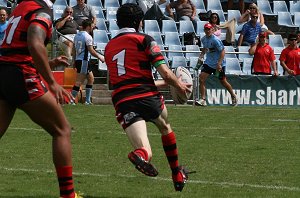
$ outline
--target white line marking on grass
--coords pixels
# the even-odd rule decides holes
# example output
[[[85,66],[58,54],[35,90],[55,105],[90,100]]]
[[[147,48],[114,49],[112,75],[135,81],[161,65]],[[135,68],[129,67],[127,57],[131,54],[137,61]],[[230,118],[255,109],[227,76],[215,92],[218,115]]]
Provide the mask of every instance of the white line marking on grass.
[[[271,185],[264,185],[239,183],[227,182],[217,182],[198,180],[188,180],[188,183],[199,184],[211,185],[222,186],[242,187],[246,187],[255,188],[279,190],[294,191],[300,192],[300,188],[298,187],[279,186]],[[77,172],[73,172],[73,175],[83,176],[104,177],[110,177],[114,175],[119,177],[132,178],[136,178],[136,176],[132,175],[133,176],[118,174],[104,174],[92,173],[88,173],[82,172],[84,173]],[[17,171],[18,172],[39,172],[54,173],[54,171],[50,170],[42,170],[32,169],[18,168],[14,168],[0,167],[0,169],[13,172]],[[146,178],[162,181],[172,181],[171,179],[159,177],[148,177]]]
[[[14,130],[18,130],[31,131],[46,131],[44,129],[30,128],[23,128],[11,127],[7,129]]]
[[[271,121],[278,122],[300,122],[300,120],[292,119],[275,119]]]

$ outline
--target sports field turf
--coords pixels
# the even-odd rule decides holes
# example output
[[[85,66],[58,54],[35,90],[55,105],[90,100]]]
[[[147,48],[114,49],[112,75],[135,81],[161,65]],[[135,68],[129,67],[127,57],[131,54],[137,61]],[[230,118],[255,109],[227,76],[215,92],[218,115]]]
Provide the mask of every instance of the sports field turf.
[[[90,198],[107,197],[175,197],[244,198],[248,197],[259,198],[300,198],[300,108],[248,107],[209,107],[203,108],[188,106],[168,106],[169,114],[169,119],[177,136],[177,144],[179,148],[180,162],[198,173],[190,174],[190,179],[182,192],[175,192],[166,158],[162,149],[160,135],[153,124],[149,123],[149,136],[153,151],[153,163],[159,170],[159,175],[155,178],[146,177],[136,170],[126,157],[131,148],[121,128],[115,120],[113,106],[90,106],[79,105],[75,106],[64,106],[65,112],[74,129],[72,135],[74,175],[76,190],[84,193],[84,197]],[[17,111],[14,119],[7,132],[0,142],[0,198],[9,198],[58,197],[58,189],[51,154],[51,138],[39,127],[31,122],[23,112]]]

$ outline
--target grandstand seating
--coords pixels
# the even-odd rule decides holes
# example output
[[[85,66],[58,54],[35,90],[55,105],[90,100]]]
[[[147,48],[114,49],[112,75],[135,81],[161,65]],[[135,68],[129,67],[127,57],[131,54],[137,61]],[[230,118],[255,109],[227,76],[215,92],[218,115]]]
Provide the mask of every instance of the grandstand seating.
[[[235,51],[233,47],[234,46],[224,46],[225,52],[230,52],[232,53],[227,53],[225,54],[225,58],[237,58],[236,53],[235,55]]]
[[[165,42],[164,42],[166,46],[173,45],[181,45],[181,42],[180,41],[178,32],[165,32]]]
[[[300,12],[300,1],[289,1],[289,6],[290,4],[289,8],[290,6],[290,11],[291,15],[293,15],[297,12]]]
[[[116,17],[117,9],[119,8],[115,7],[107,7],[106,10],[106,18],[107,20],[116,19]]]
[[[100,0],[87,0],[87,4],[91,6],[96,6],[102,8],[103,8],[102,1]]]
[[[61,5],[66,7],[68,4],[66,0],[56,0],[54,4],[55,5]],[[2,2],[6,1],[4,0],[2,0],[0,1],[0,5],[2,5],[1,1]]]
[[[270,3],[269,1],[263,0],[257,0],[257,5],[262,13],[265,15],[269,15],[274,16],[277,14],[274,14],[271,8]]]
[[[272,47],[284,47],[284,43],[281,35],[269,35],[269,45]]]
[[[161,31],[164,35],[166,32],[177,32],[178,34],[178,31],[175,21],[171,20],[162,20],[162,27]]]
[[[53,17],[54,21],[60,18],[61,18],[62,15],[66,6],[64,5],[53,5]]]
[[[245,52],[243,53],[239,53],[238,56],[240,62],[242,62],[244,58],[253,58],[253,55],[250,55],[248,51],[250,47],[251,46],[239,46],[238,49],[239,52]]]
[[[291,14],[288,12],[278,12],[278,25],[289,27],[298,27],[295,25],[294,24],[292,20]]]
[[[73,7],[73,6],[77,5],[77,0],[69,0],[69,6]]]
[[[243,67],[242,71],[244,75],[251,75],[252,73],[252,64],[253,58],[244,58],[243,61]]]
[[[220,0],[208,0],[207,3],[207,10],[219,10],[223,11],[223,10]]]
[[[94,42],[97,46],[98,49],[98,46],[103,45],[99,48],[103,49],[104,43],[106,46],[107,42],[108,44],[109,38],[106,31],[104,30],[94,30],[93,33]]]
[[[194,32],[195,34],[195,31],[192,21],[182,20],[180,21],[179,22],[179,35],[182,35],[187,32]]]
[[[276,14],[279,12],[289,12],[288,8],[285,1],[273,1],[273,13]]]
[[[180,45],[170,45],[168,46],[168,50],[169,50],[171,51],[167,53],[167,57],[170,61],[172,58],[172,57],[181,56],[179,57],[184,57],[183,50],[182,51],[182,46]],[[180,51],[178,52],[171,52],[172,50],[175,51]]]
[[[192,1],[196,7],[197,11],[201,13],[205,13],[206,11],[205,7],[204,2],[203,0],[192,0]]]
[[[226,58],[226,69],[225,73],[228,74],[241,75],[242,73],[239,61],[237,58]]]
[[[155,41],[156,41],[158,45],[164,46],[163,39],[162,41],[161,33],[159,32],[149,32],[146,34],[148,34],[153,37]]]
[[[100,18],[105,19],[105,16],[103,12],[102,7],[96,6],[92,6],[95,12],[96,16],[96,18]]]
[[[119,28],[117,24],[115,19],[112,19],[108,20],[108,28],[109,32],[113,31],[114,30],[119,30]]]
[[[97,18],[96,25],[97,29],[101,30],[105,30],[107,33],[108,31],[105,20],[102,18]]]
[[[181,56],[174,56],[173,58],[172,56],[171,68],[173,69],[180,66],[187,67],[187,63],[185,57]]]
[[[119,0],[104,0],[104,8],[106,8],[106,9],[110,7],[115,7],[116,8],[120,7]]]
[[[185,56],[188,61],[190,57],[196,57],[198,60],[198,58],[200,54],[200,50],[198,45],[186,45],[185,48],[186,51],[196,51],[198,52],[186,52],[185,55]]]
[[[144,31],[145,33],[154,32],[159,32],[161,31],[158,23],[157,20],[144,20]]]
[[[294,15],[294,24],[299,27],[299,31],[300,29],[300,10],[299,12],[295,12]]]

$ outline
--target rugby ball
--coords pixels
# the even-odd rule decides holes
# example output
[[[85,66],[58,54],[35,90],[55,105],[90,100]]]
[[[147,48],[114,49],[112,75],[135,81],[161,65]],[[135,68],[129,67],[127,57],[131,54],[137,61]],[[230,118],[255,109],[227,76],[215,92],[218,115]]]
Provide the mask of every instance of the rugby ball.
[[[175,104],[185,104],[190,97],[191,97],[193,88],[193,80],[189,71],[189,70],[184,67],[180,66],[176,68],[173,71],[177,78],[180,78],[182,82],[186,83],[191,84],[190,91],[192,92],[187,92],[184,94],[178,92],[176,88],[172,86],[170,86],[170,93],[173,99]]]

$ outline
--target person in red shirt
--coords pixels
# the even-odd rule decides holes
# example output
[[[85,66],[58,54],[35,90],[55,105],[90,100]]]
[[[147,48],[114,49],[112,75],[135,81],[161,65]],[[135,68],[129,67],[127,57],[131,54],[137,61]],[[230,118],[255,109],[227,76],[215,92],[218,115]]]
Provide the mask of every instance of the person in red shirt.
[[[250,55],[254,55],[252,65],[252,74],[261,75],[271,75],[271,66],[274,72],[274,76],[278,76],[278,73],[276,65],[276,58],[274,54],[274,50],[271,47],[266,41],[267,33],[263,32],[259,34],[258,38],[258,42],[249,49],[249,53]]]
[[[178,156],[178,150],[176,144],[176,137],[168,121],[167,110],[162,96],[156,87],[168,84],[174,86],[179,92],[183,94],[190,91],[190,86],[177,79],[173,72],[167,66],[159,47],[152,37],[148,35],[137,32],[142,26],[142,20],[145,14],[137,4],[125,3],[117,10],[117,23],[120,29],[116,36],[107,43],[105,50],[105,59],[108,69],[110,83],[113,89],[112,99],[116,112],[116,117],[126,134],[134,150],[128,154],[129,160],[135,165],[136,169],[148,176],[156,177],[158,173],[156,169],[150,162],[152,158],[152,153],[151,148],[147,134],[147,129],[146,122],[153,122],[160,131],[163,147],[171,169],[174,186],[176,191],[182,191],[183,188],[188,178],[188,172],[184,167],[179,165]],[[152,74],[152,66],[156,68],[164,80],[155,84]]]
[[[65,116],[60,103],[64,103],[66,99],[70,100],[74,99],[69,92],[63,89],[56,81],[51,71],[51,67],[62,63],[67,64],[66,59],[59,58],[48,62],[47,48],[45,46],[50,39],[52,32],[52,10],[53,2],[44,0],[23,0],[12,12],[3,38],[0,42],[0,138],[4,135],[8,127],[12,120],[17,108],[23,110],[30,118],[34,122],[39,125],[49,133],[52,137],[52,154],[57,176],[59,183],[60,197],[65,198],[73,198],[78,197],[74,191],[72,172],[72,160],[70,136],[71,136],[71,127]],[[43,82],[41,76],[45,80],[50,91],[48,92]]]
[[[282,51],[279,59],[280,61],[280,63],[284,70],[284,74],[287,75],[300,75],[300,67],[299,69],[300,63],[300,50],[298,46],[297,41],[298,38],[296,34],[289,34],[288,39],[289,46],[288,46]]]

